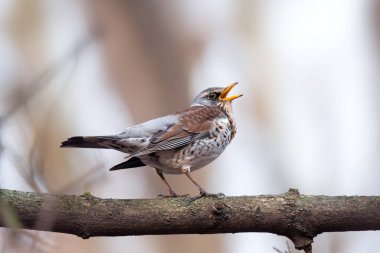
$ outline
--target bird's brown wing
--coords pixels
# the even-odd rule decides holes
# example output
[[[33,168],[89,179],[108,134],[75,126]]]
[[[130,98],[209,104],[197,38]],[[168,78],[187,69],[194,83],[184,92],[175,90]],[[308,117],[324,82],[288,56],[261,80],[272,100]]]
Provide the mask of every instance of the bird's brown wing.
[[[213,121],[217,118],[223,116],[223,112],[217,107],[200,106],[194,106],[176,113],[179,115],[178,122],[171,125],[165,130],[155,133],[150,140],[150,144],[146,148],[128,156],[129,157],[138,156],[155,152],[161,150],[165,150],[177,148],[188,144],[195,140],[207,137],[213,125]]]

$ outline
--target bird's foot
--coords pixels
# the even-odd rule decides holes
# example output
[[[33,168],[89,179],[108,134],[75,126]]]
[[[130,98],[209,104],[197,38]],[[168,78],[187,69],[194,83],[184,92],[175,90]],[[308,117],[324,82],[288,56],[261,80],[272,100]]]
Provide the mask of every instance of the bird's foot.
[[[178,195],[174,192],[170,192],[169,195],[159,194],[158,197],[161,198],[167,198],[178,197]]]
[[[203,197],[214,197],[216,198],[226,196],[222,193],[218,193],[214,194],[215,193],[209,193],[205,191],[201,191],[199,194],[191,198],[192,201],[194,201]]]

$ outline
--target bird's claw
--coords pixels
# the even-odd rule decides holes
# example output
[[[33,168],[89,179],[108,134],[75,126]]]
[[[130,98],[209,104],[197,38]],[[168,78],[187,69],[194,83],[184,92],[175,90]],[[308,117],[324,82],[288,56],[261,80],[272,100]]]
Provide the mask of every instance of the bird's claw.
[[[161,198],[167,198],[178,197],[178,195],[173,191],[169,191],[169,195],[159,194],[158,197]]]
[[[209,193],[205,191],[201,191],[198,195],[191,198],[191,201],[194,201],[199,199],[203,197],[212,197],[216,198],[226,196],[222,193],[218,193],[214,194],[215,193]]]

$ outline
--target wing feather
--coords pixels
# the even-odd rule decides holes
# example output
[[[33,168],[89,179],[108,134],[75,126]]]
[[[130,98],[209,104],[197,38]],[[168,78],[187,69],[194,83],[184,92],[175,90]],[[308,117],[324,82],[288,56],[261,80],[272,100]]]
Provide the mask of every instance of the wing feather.
[[[207,137],[213,125],[213,121],[217,118],[225,115],[218,107],[198,106],[193,106],[177,113],[179,115],[178,121],[168,126],[167,130],[159,131],[152,136],[150,140],[150,144],[145,148],[135,153],[129,155],[128,157],[140,156],[162,150],[174,149],[183,146],[187,145],[193,141]]]

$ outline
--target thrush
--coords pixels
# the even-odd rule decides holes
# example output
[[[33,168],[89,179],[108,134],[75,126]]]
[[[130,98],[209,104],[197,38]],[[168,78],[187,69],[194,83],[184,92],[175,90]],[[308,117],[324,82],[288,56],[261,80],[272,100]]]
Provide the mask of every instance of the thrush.
[[[214,160],[222,153],[234,137],[236,133],[236,126],[232,114],[232,101],[242,95],[226,96],[237,83],[234,83],[226,87],[217,87],[209,88],[199,93],[193,100],[190,107],[172,114],[154,119],[128,128],[120,134],[104,136],[74,136],[63,142],[60,147],[114,149],[128,154],[126,161],[111,168],[110,171],[138,167],[147,165],[155,168],[156,172],[168,189],[170,196],[177,196],[165,178],[163,174],[184,174],[199,188],[199,196],[209,195],[191,176],[190,172],[200,169]]]

